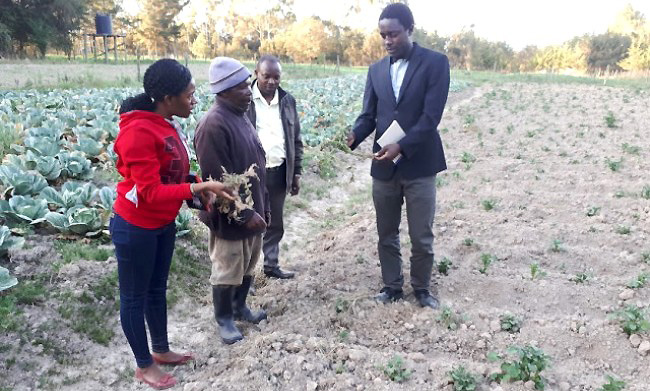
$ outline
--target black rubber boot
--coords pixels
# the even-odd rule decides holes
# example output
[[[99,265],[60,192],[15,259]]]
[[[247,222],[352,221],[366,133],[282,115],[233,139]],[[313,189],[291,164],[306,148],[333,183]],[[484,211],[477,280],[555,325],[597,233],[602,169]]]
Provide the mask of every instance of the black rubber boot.
[[[253,276],[244,276],[242,284],[235,288],[234,303],[233,311],[235,319],[242,320],[252,323],[257,324],[261,321],[267,318],[266,312],[262,310],[254,312],[247,307],[246,300],[253,281]]]
[[[224,343],[231,344],[243,339],[243,336],[234,323],[233,310],[233,299],[236,286],[226,285],[212,286],[214,312],[217,323],[219,327],[219,333]]]

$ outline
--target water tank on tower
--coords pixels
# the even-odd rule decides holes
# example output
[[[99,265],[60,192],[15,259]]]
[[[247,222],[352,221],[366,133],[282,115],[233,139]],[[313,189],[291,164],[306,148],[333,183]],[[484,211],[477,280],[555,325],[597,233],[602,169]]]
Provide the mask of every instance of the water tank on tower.
[[[110,14],[105,14],[97,13],[95,17],[96,33],[98,35],[104,35],[104,36],[113,34],[112,29],[112,22]]]

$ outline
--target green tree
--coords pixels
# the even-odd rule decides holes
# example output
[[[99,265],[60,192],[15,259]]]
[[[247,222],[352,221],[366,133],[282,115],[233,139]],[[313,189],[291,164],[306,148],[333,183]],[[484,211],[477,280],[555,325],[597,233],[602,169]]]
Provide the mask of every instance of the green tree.
[[[623,69],[632,71],[649,70],[650,68],[650,30],[648,30],[639,34],[633,38],[627,54],[628,54],[627,58],[623,59],[619,64]]]
[[[157,56],[176,51],[176,41],[180,37],[181,31],[180,25],[175,21],[178,15],[187,2],[186,0],[181,1],[177,0],[142,0],[142,10],[138,16],[139,22],[136,32],[136,38],[137,42],[145,47],[151,53],[155,53]]]
[[[609,30],[611,33],[629,36],[640,33],[646,23],[646,19],[642,13],[636,10],[629,4],[617,16],[615,22],[610,26]]]
[[[616,71],[621,69],[619,63],[628,56],[628,51],[630,47],[631,43],[630,37],[610,32],[591,37],[589,44],[589,53],[587,57],[587,64],[590,71],[605,71],[607,70]]]
[[[78,31],[86,11],[86,2],[82,0],[0,0],[0,24],[4,26],[4,37],[10,36],[12,44],[4,47],[5,52],[24,55],[27,47],[35,47],[41,56],[45,55],[47,49],[51,46],[69,53],[72,47],[70,32]]]

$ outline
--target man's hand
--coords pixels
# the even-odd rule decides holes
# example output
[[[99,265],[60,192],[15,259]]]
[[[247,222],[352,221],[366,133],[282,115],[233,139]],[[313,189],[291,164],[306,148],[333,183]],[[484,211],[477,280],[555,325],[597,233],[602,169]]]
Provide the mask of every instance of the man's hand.
[[[256,212],[255,212],[252,218],[247,221],[244,226],[247,229],[254,232],[260,232],[265,230],[267,226],[267,225],[263,218]]]
[[[389,144],[384,147],[376,153],[374,158],[377,160],[389,160],[391,161],[399,155],[401,151],[401,148],[399,144],[395,143],[396,144]]]
[[[297,175],[297,174],[293,176],[292,186],[290,192],[291,195],[294,196],[299,194],[300,188],[300,175]]]
[[[206,190],[199,193],[198,194],[202,204],[206,209],[206,211],[211,212],[213,204],[217,201],[217,196],[213,193],[209,191]]]
[[[348,133],[347,138],[347,146],[351,148],[355,141],[355,135],[352,131]]]

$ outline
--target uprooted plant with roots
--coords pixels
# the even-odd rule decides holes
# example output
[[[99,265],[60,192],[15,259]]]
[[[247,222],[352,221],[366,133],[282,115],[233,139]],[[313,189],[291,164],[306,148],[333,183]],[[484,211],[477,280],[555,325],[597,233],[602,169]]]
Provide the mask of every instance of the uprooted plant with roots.
[[[223,172],[222,176],[220,180],[225,186],[233,192],[234,201],[221,198],[217,198],[216,205],[219,212],[227,215],[229,222],[235,221],[242,222],[241,213],[245,210],[254,208],[254,204],[251,189],[251,178],[260,179],[255,171],[257,164],[252,164],[246,171],[240,174],[234,173],[230,173],[222,166],[221,168]]]

